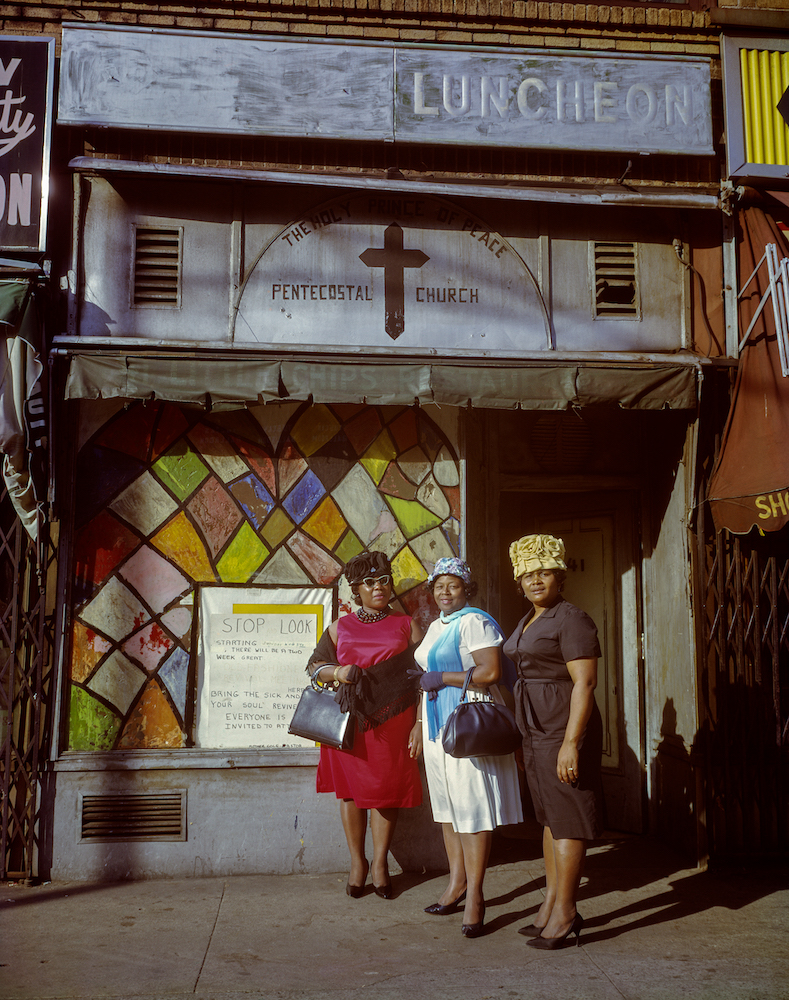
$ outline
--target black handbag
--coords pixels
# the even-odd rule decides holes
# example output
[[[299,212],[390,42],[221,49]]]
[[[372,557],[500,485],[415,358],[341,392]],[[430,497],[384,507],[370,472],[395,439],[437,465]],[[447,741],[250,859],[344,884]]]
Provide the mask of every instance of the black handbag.
[[[289,726],[288,733],[340,750],[352,749],[355,729],[353,716],[343,712],[335,700],[333,691],[319,685],[314,678],[311,684],[303,691]]]
[[[473,669],[466,671],[460,702],[447,719],[442,739],[443,748],[450,755],[457,758],[481,756],[499,756],[513,753],[521,744],[521,736],[513,714],[507,706],[489,701],[467,701],[466,696]]]

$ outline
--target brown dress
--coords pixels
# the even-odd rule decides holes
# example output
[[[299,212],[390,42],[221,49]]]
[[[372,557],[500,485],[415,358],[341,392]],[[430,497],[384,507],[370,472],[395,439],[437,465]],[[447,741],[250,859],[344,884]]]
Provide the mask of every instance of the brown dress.
[[[545,610],[524,633],[524,626],[533,614],[533,609],[522,619],[504,645],[503,651],[515,664],[519,677],[515,687],[516,715],[523,737],[524,766],[537,820],[550,829],[554,839],[593,839],[601,835],[603,827],[601,772],[602,740],[602,719],[595,703],[579,747],[579,783],[572,785],[561,782],[556,773],[556,761],[568,724],[573,683],[565,663],[574,659],[599,657],[601,653],[596,628],[591,618],[579,608],[561,598],[552,607]]]

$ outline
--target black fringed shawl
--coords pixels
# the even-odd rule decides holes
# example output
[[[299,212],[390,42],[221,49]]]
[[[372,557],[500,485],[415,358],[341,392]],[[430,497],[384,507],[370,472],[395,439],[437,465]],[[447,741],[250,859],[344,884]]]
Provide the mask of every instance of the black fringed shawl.
[[[353,714],[362,730],[372,729],[416,704],[418,697],[418,691],[412,679],[408,677],[406,671],[414,666],[413,646],[390,658],[365,669],[358,668],[351,683],[340,684],[335,699],[342,711]],[[326,629],[307,663],[307,670],[311,673],[322,663],[334,664],[338,662],[335,644]]]

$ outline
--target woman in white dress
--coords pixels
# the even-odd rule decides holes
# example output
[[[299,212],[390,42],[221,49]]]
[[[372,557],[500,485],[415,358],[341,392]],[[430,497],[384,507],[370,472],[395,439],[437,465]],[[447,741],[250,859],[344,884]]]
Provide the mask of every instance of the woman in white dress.
[[[467,604],[477,591],[467,564],[459,558],[439,558],[427,582],[441,615],[431,625],[413,657],[424,672],[419,675],[420,687],[426,692],[422,707],[423,749],[426,775],[434,820],[441,823],[450,869],[448,886],[439,900],[424,911],[436,915],[452,914],[466,897],[462,933],[469,938],[482,934],[485,911],[483,882],[492,843],[492,831],[497,826],[520,823],[523,818],[519,780],[514,755],[456,759],[445,752],[442,745],[443,729],[450,714],[458,703],[466,671],[473,670],[467,698],[488,698],[486,688],[492,685],[491,696],[500,698],[496,685],[502,678],[501,647],[504,637],[497,623],[486,613]]]

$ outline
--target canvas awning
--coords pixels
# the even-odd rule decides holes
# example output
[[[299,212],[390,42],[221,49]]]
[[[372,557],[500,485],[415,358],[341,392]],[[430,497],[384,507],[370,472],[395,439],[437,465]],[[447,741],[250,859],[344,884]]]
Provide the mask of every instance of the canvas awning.
[[[68,399],[159,399],[223,410],[283,399],[404,405],[433,403],[462,406],[558,410],[611,403],[629,409],[692,409],[696,406],[701,367],[699,359],[691,356],[654,362],[562,362],[557,360],[459,363],[444,362],[391,362],[381,359],[358,361],[346,358],[282,358],[239,356],[184,356],[121,352],[59,352],[70,356],[64,396]]]
[[[726,528],[735,533],[747,533],[755,526],[767,531],[779,531],[789,520],[789,380],[782,375],[772,307],[767,303],[742,350],[733,399],[723,437],[720,454],[709,484],[708,497],[716,529]],[[773,217],[757,205],[751,205],[740,212],[741,230],[739,245],[739,278],[741,289],[764,254],[766,244],[775,243],[779,257],[789,256],[789,244]],[[746,331],[767,287],[767,266],[763,264],[740,301],[740,329]]]
[[[46,430],[43,398],[39,381],[43,370],[41,351],[43,341],[42,324],[35,298],[35,283],[27,278],[0,279],[0,452],[2,456],[2,474],[12,503],[24,527],[33,538],[37,538],[41,504],[45,489],[45,470]]]

